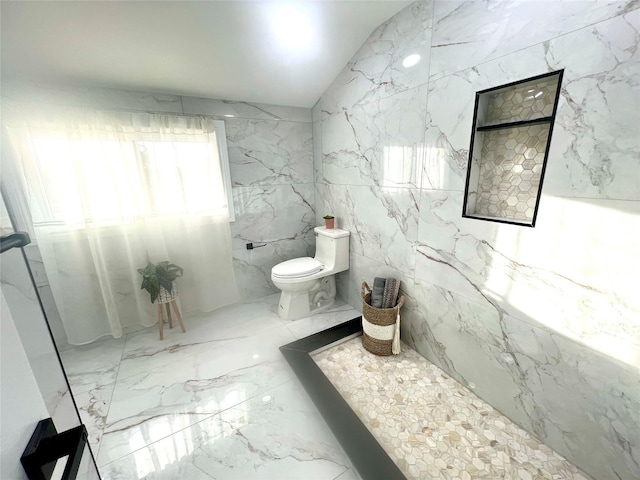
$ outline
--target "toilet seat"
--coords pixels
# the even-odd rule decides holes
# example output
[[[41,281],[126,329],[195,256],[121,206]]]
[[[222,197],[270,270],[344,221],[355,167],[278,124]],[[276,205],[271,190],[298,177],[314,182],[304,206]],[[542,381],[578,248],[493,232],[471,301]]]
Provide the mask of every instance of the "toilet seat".
[[[273,267],[272,271],[272,275],[279,278],[300,278],[312,275],[320,271],[324,268],[323,264],[311,257],[302,257],[283,262]]]

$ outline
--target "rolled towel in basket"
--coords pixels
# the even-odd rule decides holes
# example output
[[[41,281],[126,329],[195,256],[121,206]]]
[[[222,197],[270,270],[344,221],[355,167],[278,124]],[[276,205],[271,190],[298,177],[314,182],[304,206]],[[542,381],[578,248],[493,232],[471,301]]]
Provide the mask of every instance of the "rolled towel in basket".
[[[374,280],[373,287],[371,293],[371,306],[377,308],[382,308],[384,291],[385,289],[385,285],[386,279],[379,277],[375,277]]]
[[[385,284],[384,288],[383,297],[382,308],[392,308],[396,306],[398,295],[399,293],[400,281],[394,278],[387,278]]]

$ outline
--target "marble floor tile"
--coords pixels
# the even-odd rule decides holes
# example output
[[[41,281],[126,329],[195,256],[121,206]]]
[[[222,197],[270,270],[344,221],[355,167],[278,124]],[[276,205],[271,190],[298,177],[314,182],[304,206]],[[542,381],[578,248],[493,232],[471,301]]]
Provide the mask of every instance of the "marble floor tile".
[[[403,344],[401,355],[382,357],[371,354],[363,348],[361,336],[313,354],[314,360],[408,479],[427,479],[459,480],[507,478],[517,480],[547,479],[588,480],[588,476],[547,446],[540,442],[409,347]]]
[[[191,356],[208,352],[217,349],[220,344],[251,337],[266,330],[283,325],[275,312],[277,303],[270,296],[253,302],[231,305],[212,312],[186,315],[184,321],[187,332],[183,333],[174,320],[174,328],[170,329],[165,325],[164,332],[166,337],[160,342],[157,328],[151,328],[129,335],[123,350],[118,376],[120,379],[155,368],[178,362]]]
[[[118,372],[126,337],[116,339],[112,338],[99,340],[90,344],[79,346],[60,352],[61,358],[74,395],[86,392],[97,387],[114,383]]]
[[[335,439],[301,386],[294,380],[239,405],[229,409],[154,443],[149,444],[122,459],[104,466],[101,473],[105,480],[162,479],[262,479],[285,479],[326,480],[339,478],[344,480],[354,478],[351,464],[337,444]]]
[[[158,435],[167,435],[241,403],[269,389],[291,380],[293,375],[277,348],[296,339],[283,325],[244,339],[225,342],[193,355],[179,359],[180,361],[124,378],[117,382],[110,406],[97,463],[102,465],[129,453],[133,433],[142,430],[148,433],[148,439],[159,440]],[[157,424],[163,424],[159,430]]]
[[[113,393],[115,387],[115,383],[97,386],[91,390],[74,395],[75,400],[83,423],[86,427],[89,435],[88,441],[94,453],[98,453]]]
[[[306,317],[295,321],[284,322],[289,331],[298,339],[302,338],[327,329],[331,327],[348,321],[359,316],[361,314],[350,305],[337,298],[335,304],[325,311],[311,317]]]
[[[338,299],[333,307],[318,315],[286,323],[277,316],[279,293],[261,299],[229,306],[209,313],[185,314],[186,334],[178,328],[165,329],[165,340],[159,341],[157,326],[131,333],[120,339],[103,340],[64,351],[63,362],[71,379],[75,399],[89,434],[89,441],[104,479],[155,478],[163,479],[258,478],[307,478],[353,480],[359,479],[313,406],[302,391],[296,394],[295,377],[278,350],[281,345],[354,318],[359,313]],[[225,464],[226,457],[248,459],[242,468]],[[209,449],[213,442],[227,452],[225,458],[217,458]],[[305,433],[295,429],[297,425],[304,426]]]

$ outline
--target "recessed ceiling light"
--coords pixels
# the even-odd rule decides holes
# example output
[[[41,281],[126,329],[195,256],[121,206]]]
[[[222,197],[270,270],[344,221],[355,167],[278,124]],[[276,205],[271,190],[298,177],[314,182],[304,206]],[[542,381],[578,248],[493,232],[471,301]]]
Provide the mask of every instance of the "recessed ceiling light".
[[[231,114],[230,114],[225,114],[224,117],[226,117],[231,118],[235,116]]]
[[[421,57],[419,54],[411,54],[404,58],[403,62],[402,60],[402,64],[406,69],[415,65],[420,61]]]

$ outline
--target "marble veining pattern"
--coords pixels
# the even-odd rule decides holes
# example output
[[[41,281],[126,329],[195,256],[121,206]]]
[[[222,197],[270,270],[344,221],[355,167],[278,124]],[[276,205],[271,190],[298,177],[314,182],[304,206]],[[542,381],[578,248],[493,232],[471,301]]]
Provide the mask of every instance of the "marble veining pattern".
[[[439,78],[499,57],[507,55],[535,44],[541,43],[573,31],[578,30],[638,8],[638,0],[608,0],[596,2],[586,1],[563,1],[545,2],[542,9],[540,3],[521,0],[505,2],[496,0],[484,2],[471,2],[460,0],[436,1],[434,10],[430,74],[432,79]]]
[[[573,339],[638,368],[640,363],[640,322],[633,320],[640,317],[640,304],[630,290],[639,267],[638,259],[612,256],[608,248],[618,251],[632,251],[640,240],[632,219],[640,213],[640,207],[629,202],[604,201],[576,202],[560,198],[544,197],[537,229],[506,229],[473,220],[458,220],[462,207],[462,194],[458,192],[422,191],[416,265],[417,277],[519,318],[546,325]],[[584,255],[571,244],[560,243],[555,239],[583,231],[583,242],[588,241],[591,254],[588,265],[584,265]],[[582,220],[586,210],[590,212],[592,221],[601,226],[597,232],[588,231]],[[577,301],[566,302],[567,294]],[[616,241],[606,240],[613,233]]]
[[[418,279],[408,295],[403,321],[402,337],[429,360],[466,385],[475,384],[475,393],[525,429],[566,457],[571,457],[575,463],[591,470],[595,478],[615,478],[634,479],[638,470],[637,454],[640,443],[636,433],[640,427],[640,387],[637,369],[594,351],[558,333],[553,329],[526,322],[503,312],[488,304],[473,301],[457,293]],[[599,454],[591,445],[594,438],[609,446],[611,452],[608,461],[599,461]],[[584,433],[576,436],[576,428]]]
[[[304,123],[268,120],[230,118],[225,120],[225,124],[232,182],[233,186],[242,186],[274,184],[313,183],[312,144],[312,123]]]
[[[404,91],[382,99],[347,109],[322,121],[322,149],[323,155],[322,175],[326,182],[335,184],[374,185],[385,188],[392,187],[419,188],[424,153],[423,142],[423,129],[426,106],[426,87],[422,86]]]
[[[585,480],[590,478],[550,448],[531,436],[436,366],[405,345],[399,356],[381,357],[372,355],[363,348],[361,338],[358,337],[313,355],[315,361],[398,466],[409,479],[432,478],[454,480],[468,480],[482,478],[508,478],[524,480],[560,479]]]
[[[194,97],[189,97],[183,96],[182,101],[183,109],[185,114],[194,114],[205,115],[228,118],[237,118],[269,120],[298,122],[307,123],[311,123],[311,117],[309,109],[305,108],[273,105],[245,102]]]
[[[230,306],[208,313],[184,315],[187,332],[165,328],[165,340],[158,341],[157,327],[135,332],[115,341],[101,341],[65,352],[62,359],[72,372],[71,383],[103,479],[163,479],[186,478],[190,479],[305,478],[324,480],[359,478],[279,352],[279,346],[358,316],[355,310],[339,301],[331,309],[316,316],[289,322],[282,321],[276,314],[277,294],[262,299]],[[99,365],[103,360],[106,365],[101,374]]]
[[[433,0],[414,3],[397,14],[392,21],[388,21],[376,29],[339,75],[322,97],[323,118],[341,113],[342,109],[348,109],[356,105],[369,103],[424,84],[429,72],[431,33],[431,25],[433,14]],[[419,54],[421,58],[418,64],[409,68],[402,67],[402,60],[409,54]]]
[[[324,194],[327,210],[338,218],[338,227],[351,231],[350,252],[377,258],[382,263],[395,267],[395,269],[409,273],[413,272],[415,258],[413,250],[417,238],[419,195],[419,190],[403,188],[391,188],[379,189],[372,187],[359,186],[325,185]]]
[[[247,242],[260,243],[266,242],[271,243],[296,240],[311,241],[311,246],[315,245],[315,240],[312,236],[315,224],[314,199],[314,190],[312,182],[304,184],[266,185],[233,188],[233,197],[237,220],[231,224],[232,244],[233,249],[244,249]]]
[[[421,187],[463,191],[473,114],[475,92],[559,69],[565,69],[547,168],[544,192],[549,194],[574,197],[640,200],[640,161],[636,153],[640,148],[640,138],[634,128],[640,108],[640,97],[632,93],[640,87],[640,52],[637,48],[640,38],[640,10],[636,10],[603,22],[591,28],[579,30],[439,79],[432,79],[429,84],[425,141],[426,155]],[[589,56],[575,56],[577,48],[590,52]]]
[[[351,232],[350,271],[337,275],[338,290],[354,308],[360,308],[360,283],[379,275],[400,278],[407,300],[402,327],[403,339],[463,385],[476,384],[476,394],[596,478],[640,479],[640,327],[637,288],[640,265],[634,252],[639,249],[640,139],[637,129],[640,106],[640,3],[636,1],[565,2],[495,1],[468,1],[417,2],[391,19],[364,44],[320,100],[322,114],[314,151],[323,150],[321,168],[316,167],[316,212],[333,213]],[[564,73],[536,224],[534,229],[461,218],[476,92],[562,69]],[[405,208],[406,217],[379,199],[398,191],[387,188],[371,162],[388,146],[416,128],[424,128],[422,170],[415,181],[418,207]],[[405,70],[405,82],[377,87],[378,60],[400,57],[423,40],[427,40],[429,69]],[[406,104],[406,115],[395,102],[427,85],[424,126],[413,113],[418,106]],[[379,32],[419,32],[424,33],[380,42]],[[417,212],[418,240],[403,226]],[[381,131],[378,120],[388,118],[390,124]],[[365,111],[375,113],[369,118],[358,113]]]

